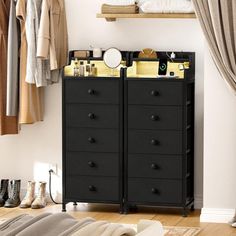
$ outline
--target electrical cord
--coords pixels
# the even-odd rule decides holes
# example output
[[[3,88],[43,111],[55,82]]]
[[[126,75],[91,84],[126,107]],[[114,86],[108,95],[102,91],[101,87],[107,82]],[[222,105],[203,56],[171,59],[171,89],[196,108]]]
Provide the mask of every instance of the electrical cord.
[[[51,199],[54,204],[61,204],[63,203],[59,203],[54,200],[52,196],[51,187],[51,181],[52,177],[51,176],[54,171],[51,169],[49,171],[49,194]]]

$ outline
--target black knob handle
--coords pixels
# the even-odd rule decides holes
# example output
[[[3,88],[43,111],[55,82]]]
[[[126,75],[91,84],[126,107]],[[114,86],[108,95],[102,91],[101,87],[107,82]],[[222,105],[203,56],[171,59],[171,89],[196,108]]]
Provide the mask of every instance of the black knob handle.
[[[159,193],[158,189],[154,188],[152,188],[151,191],[153,194],[158,194]]]
[[[90,143],[95,143],[95,139],[91,137],[89,137],[88,140]]]
[[[151,168],[155,170],[159,169],[158,168],[158,165],[153,163],[152,165],[151,163]]]
[[[96,191],[96,187],[92,185],[91,185],[88,187],[89,191],[93,192]]]
[[[95,114],[91,113],[89,113],[88,116],[90,119],[95,119],[96,118]]]
[[[159,143],[159,141],[154,139],[152,139],[151,142],[152,145],[158,145]]]
[[[154,121],[158,121],[159,120],[159,116],[155,115],[151,115],[151,120]]]
[[[88,94],[93,95],[95,94],[95,91],[92,89],[88,89]]]
[[[159,92],[155,90],[152,90],[151,93],[152,96],[158,96],[159,94]]]
[[[95,163],[91,161],[89,161],[88,164],[90,167],[95,167]]]

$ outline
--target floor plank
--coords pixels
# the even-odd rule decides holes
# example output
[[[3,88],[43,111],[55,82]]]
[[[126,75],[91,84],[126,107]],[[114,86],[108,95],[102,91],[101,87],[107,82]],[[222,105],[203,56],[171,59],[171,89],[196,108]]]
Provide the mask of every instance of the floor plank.
[[[230,225],[224,224],[200,223],[200,211],[196,210],[190,213],[188,217],[181,217],[181,211],[177,209],[163,209],[151,207],[139,207],[137,212],[131,212],[125,215],[119,214],[119,205],[89,204],[83,203],[76,206],[72,204],[67,204],[67,213],[78,219],[87,217],[91,217],[97,220],[106,220],[111,222],[115,222],[131,224],[136,224],[141,219],[157,220],[161,222],[164,226],[169,226],[200,227],[201,231],[197,236],[236,236],[236,229],[231,227]],[[8,208],[0,208],[0,219],[8,219],[16,216],[21,214],[25,214],[38,215],[44,212],[50,212],[52,213],[61,212],[61,205],[50,204],[46,208],[38,210],[32,209]]]
[[[203,228],[201,227],[202,230],[201,231],[198,235],[199,236],[217,236],[231,236],[236,235],[236,229],[229,226],[230,225],[224,224],[208,224],[207,226]]]

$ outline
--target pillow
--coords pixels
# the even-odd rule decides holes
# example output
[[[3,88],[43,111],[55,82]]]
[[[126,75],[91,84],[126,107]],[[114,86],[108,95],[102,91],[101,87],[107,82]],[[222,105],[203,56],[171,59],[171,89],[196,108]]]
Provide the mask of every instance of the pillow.
[[[139,0],[138,3],[139,6],[142,12],[143,11],[145,13],[190,13],[194,12],[194,8],[192,2],[189,0]]]

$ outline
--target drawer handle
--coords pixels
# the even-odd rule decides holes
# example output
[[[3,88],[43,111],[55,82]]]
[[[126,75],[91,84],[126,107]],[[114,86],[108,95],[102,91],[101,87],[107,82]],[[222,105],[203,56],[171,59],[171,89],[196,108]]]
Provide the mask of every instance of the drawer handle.
[[[152,121],[158,121],[160,119],[159,116],[155,115],[152,115],[151,118]]]
[[[159,193],[158,189],[154,188],[152,188],[151,191],[153,194],[159,194]]]
[[[153,144],[154,146],[159,145],[159,141],[154,139],[152,139],[151,142],[152,146]]]
[[[90,95],[94,95],[95,94],[95,90],[92,89],[88,89],[88,94]]]
[[[96,191],[96,187],[92,185],[91,185],[88,187],[89,191],[94,192]]]
[[[89,160],[88,165],[92,168],[96,166],[96,164],[94,162],[90,161]]]
[[[155,90],[152,90],[151,93],[151,95],[157,97],[155,96],[159,96],[159,92]]]
[[[95,119],[96,118],[95,114],[91,113],[89,113],[88,116],[90,119]]]
[[[151,163],[151,169],[156,170],[158,169],[158,165],[153,163],[152,165]]]
[[[90,143],[95,143],[95,139],[91,137],[89,137],[88,140]]]

